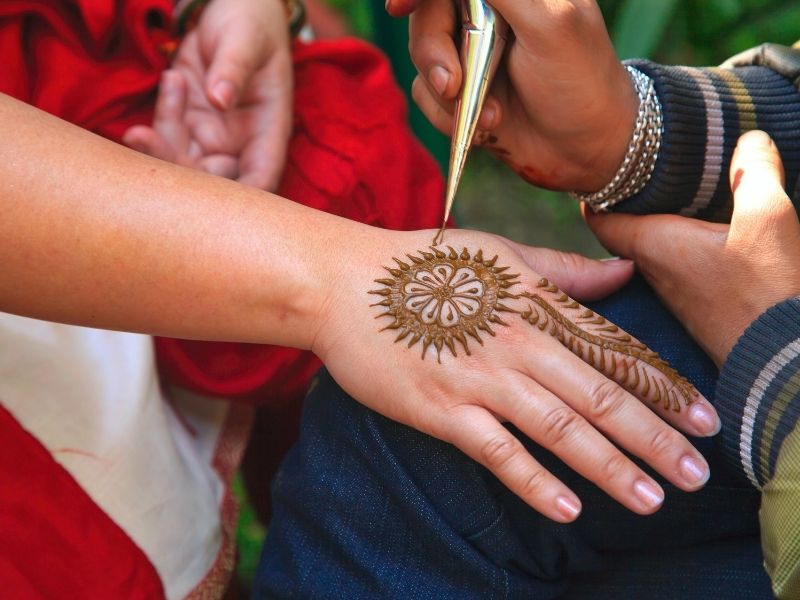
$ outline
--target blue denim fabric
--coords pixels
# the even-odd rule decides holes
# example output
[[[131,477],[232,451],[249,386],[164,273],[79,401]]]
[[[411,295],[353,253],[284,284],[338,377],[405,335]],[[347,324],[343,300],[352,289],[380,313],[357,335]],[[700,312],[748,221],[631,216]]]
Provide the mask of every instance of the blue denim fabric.
[[[696,443],[712,465],[712,479],[703,491],[688,495],[661,480],[667,494],[665,506],[655,516],[641,517],[630,513],[534,443],[522,438],[534,455],[581,496],[585,511],[574,525],[558,525],[543,518],[505,489],[491,474],[451,446],[390,421],[354,402],[323,371],[307,400],[300,439],[286,459],[273,485],[274,515],[254,588],[254,598],[357,598],[450,599],[493,598],[625,600],[750,599],[773,598],[762,564],[757,522],[758,494],[734,473],[727,471],[713,441],[705,440]],[[592,307],[652,346],[690,378],[707,397],[712,397],[716,376],[715,368],[640,280],[635,280],[623,291]]]

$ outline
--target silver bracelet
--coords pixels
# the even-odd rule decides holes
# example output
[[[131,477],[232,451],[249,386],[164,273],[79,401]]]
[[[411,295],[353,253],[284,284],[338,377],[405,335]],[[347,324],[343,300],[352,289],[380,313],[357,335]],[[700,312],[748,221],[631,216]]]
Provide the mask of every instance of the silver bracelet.
[[[571,195],[578,200],[586,203],[596,212],[603,212],[618,203],[641,192],[652,176],[660,149],[663,132],[662,108],[655,90],[653,79],[628,64],[626,68],[633,82],[639,101],[639,108],[633,134],[626,154],[620,167],[610,182],[598,192],[590,193],[572,192]]]

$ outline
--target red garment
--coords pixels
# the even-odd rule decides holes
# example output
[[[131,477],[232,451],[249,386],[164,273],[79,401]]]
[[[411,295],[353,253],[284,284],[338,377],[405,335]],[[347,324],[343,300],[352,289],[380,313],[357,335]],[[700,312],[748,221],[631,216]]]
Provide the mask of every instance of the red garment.
[[[385,228],[412,229],[437,226],[442,210],[443,184],[436,165],[407,130],[404,99],[394,83],[389,65],[377,51],[356,39],[295,45],[295,127],[280,195],[316,208]],[[6,93],[115,141],[133,124],[150,124],[160,72],[168,65],[159,47],[169,39],[172,0],[5,0],[0,3],[0,92]],[[51,584],[84,598],[98,597],[98,579],[86,570],[88,561],[96,561],[100,578],[107,562],[123,565],[119,572],[108,571],[108,584],[115,589],[101,597],[133,597],[131,590],[160,590],[157,576],[139,550],[77,486],[63,468],[43,455],[35,440],[17,426],[16,430],[0,413],[0,513],[13,514],[22,491],[31,494],[24,523],[40,523],[40,527],[29,532],[32,545],[14,550],[14,561],[9,561],[0,548],[0,578],[4,594],[14,598],[51,597]],[[258,441],[271,446],[259,450],[258,457],[263,463],[259,478],[264,482],[295,434],[298,403],[318,362],[310,353],[259,345],[192,342],[160,338],[156,342],[160,368],[165,381],[203,393],[267,404],[287,421],[283,427],[273,423],[269,429],[285,432]],[[17,483],[35,470],[44,476],[23,487]],[[78,495],[70,504],[54,500]],[[0,527],[0,540],[10,530]],[[35,589],[29,586],[38,578],[41,584]]]
[[[394,83],[388,62],[375,50],[362,42],[353,39],[295,45],[295,127],[289,150],[287,166],[278,194],[306,205],[355,220],[390,229],[417,229],[437,226],[441,217],[443,187],[437,166],[412,135],[406,123],[406,108],[404,98]],[[275,405],[299,400],[311,375],[320,367],[319,362],[306,352],[247,344],[215,344],[159,339],[157,345],[162,367],[172,380],[197,391],[228,397],[246,398]]]
[[[148,559],[123,531],[97,506],[63,467],[54,461],[49,451],[31,435],[23,429],[6,409],[0,406],[0,542],[0,597],[18,600],[48,599],[75,600],[123,598],[133,600],[157,600],[164,597],[161,580]]]

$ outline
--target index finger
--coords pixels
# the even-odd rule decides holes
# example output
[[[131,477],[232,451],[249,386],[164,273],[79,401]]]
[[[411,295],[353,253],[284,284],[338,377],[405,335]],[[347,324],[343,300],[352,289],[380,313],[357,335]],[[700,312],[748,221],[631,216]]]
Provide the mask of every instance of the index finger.
[[[454,39],[458,22],[455,6],[451,0],[429,0],[418,4],[409,21],[409,49],[412,61],[432,91],[445,99],[453,99],[459,92],[461,85],[461,66]]]
[[[566,523],[573,521],[579,516],[581,509],[580,499],[571,490],[534,459],[518,439],[484,408],[475,405],[461,407],[459,416],[449,424],[447,440],[471,458],[488,469],[510,490],[543,515],[557,522]]]

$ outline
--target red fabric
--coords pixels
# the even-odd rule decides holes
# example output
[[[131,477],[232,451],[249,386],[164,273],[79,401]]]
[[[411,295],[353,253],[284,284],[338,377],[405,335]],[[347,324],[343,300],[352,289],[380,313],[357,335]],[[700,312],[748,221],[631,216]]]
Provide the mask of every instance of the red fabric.
[[[310,44],[297,44],[295,50],[295,126],[280,194],[303,204],[355,220],[390,229],[417,229],[438,226],[442,213],[443,183],[436,164],[412,135],[406,123],[406,107],[403,95],[394,83],[390,65],[378,51],[361,41],[346,39]],[[228,343],[224,344],[157,339],[161,369],[172,381],[201,393],[246,399],[278,406],[301,399],[310,377],[321,365],[310,353],[267,346]]]
[[[0,596],[17,600],[41,599],[84,600],[92,598],[123,598],[133,600],[155,600],[165,597],[160,578],[146,556],[128,537],[90,498],[64,468],[54,461],[49,451],[19,425],[10,413],[0,406],[0,496]]]
[[[117,139],[133,124],[150,122],[158,79],[167,62],[157,45],[168,37],[172,0],[127,0],[123,2],[112,0],[3,0],[0,4],[0,54],[4,66],[0,70],[0,91],[109,138]]]
[[[406,123],[406,105],[401,91],[395,86],[388,61],[376,50],[363,42],[348,39],[307,44],[297,43],[294,51],[296,82],[294,132],[280,194],[308,206],[381,227],[395,229],[414,229],[438,226],[442,210],[443,183],[436,164],[413,137]],[[171,0],[3,0],[0,4],[0,90],[110,139],[118,140],[132,124],[150,124],[159,76],[168,63],[160,49],[169,38]],[[312,354],[298,350],[248,344],[210,343],[159,338],[155,341],[160,372],[165,381],[200,393],[264,404],[260,420],[272,434],[248,455],[252,471],[248,481],[268,482],[283,453],[296,437],[299,410],[291,404],[301,402],[310,378],[321,364]],[[80,565],[64,558],[64,563],[79,569]],[[261,506],[261,514],[268,514],[269,506]],[[254,493],[268,501],[268,493]]]
[[[119,3],[113,0],[5,0],[0,3],[0,90],[107,137],[118,138],[130,125],[150,121],[159,73],[167,64],[157,48],[157,41],[167,39],[171,0],[131,0]],[[49,452],[0,407],[0,587],[2,597],[15,599],[164,598],[161,580],[147,557],[123,531],[92,501],[65,469],[55,462]]]

